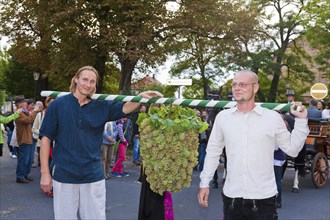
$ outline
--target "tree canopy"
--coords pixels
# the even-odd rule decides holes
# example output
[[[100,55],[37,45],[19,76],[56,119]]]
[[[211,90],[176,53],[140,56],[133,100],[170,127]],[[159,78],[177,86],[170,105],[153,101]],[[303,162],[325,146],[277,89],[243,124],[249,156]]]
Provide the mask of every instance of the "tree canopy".
[[[186,77],[194,77],[200,80],[203,88],[203,95],[205,99],[207,86],[218,81],[231,71],[242,68],[251,69],[267,79],[262,79],[269,90],[260,90],[258,96],[260,100],[273,102],[282,95],[287,87],[295,87],[300,91],[305,89],[304,82],[313,81],[313,71],[304,61],[312,59],[297,42],[303,38],[304,33],[313,47],[321,51],[315,59],[320,65],[319,70],[326,72],[324,76],[329,78],[329,4],[328,0],[253,0],[249,1],[229,0],[222,1],[214,0],[181,0],[177,11],[167,11],[165,5],[166,1],[160,0],[137,1],[125,0],[64,1],[0,0],[0,34],[7,36],[11,39],[11,47],[8,52],[12,60],[8,60],[11,68],[1,71],[14,75],[14,66],[23,67],[22,76],[26,75],[33,81],[32,73],[36,71],[42,74],[39,83],[40,89],[67,90],[72,76],[81,66],[92,65],[99,71],[100,77],[97,92],[129,94],[133,73],[139,68],[144,73],[148,67],[156,67],[166,60],[167,55],[176,55],[176,62],[172,69],[173,76]],[[2,79],[13,77],[3,74]],[[11,91],[17,93],[22,91]]]

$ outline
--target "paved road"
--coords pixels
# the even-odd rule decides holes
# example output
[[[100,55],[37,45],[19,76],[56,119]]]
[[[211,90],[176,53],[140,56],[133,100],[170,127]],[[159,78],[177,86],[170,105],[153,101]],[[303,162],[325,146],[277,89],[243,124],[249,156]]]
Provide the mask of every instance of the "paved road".
[[[6,156],[0,157],[0,220],[8,220],[29,219],[33,220],[42,219],[42,220],[53,219],[52,198],[42,194],[39,185],[39,168],[33,168],[31,176],[36,180],[28,184],[19,184],[15,183],[15,178],[16,160],[9,157],[7,152]],[[293,171],[289,170],[285,175],[283,187],[283,207],[278,211],[281,220],[330,220],[330,186],[329,182],[323,189],[315,189],[309,175],[302,179],[300,184],[301,192],[297,194],[291,192],[293,175]],[[137,218],[140,189],[140,184],[136,182],[139,174],[139,168],[128,163],[126,163],[126,170],[130,173],[130,177],[118,178],[113,178],[106,182],[107,194],[107,204],[106,209],[107,215],[107,219],[118,220],[136,220]],[[196,197],[198,192],[199,172],[194,171],[191,187],[173,195],[174,213],[176,220],[212,220],[221,219],[222,210],[222,202],[220,197],[221,191],[221,184],[219,189],[211,189],[209,208],[203,208],[198,205]],[[221,175],[222,167],[220,164],[219,172]]]

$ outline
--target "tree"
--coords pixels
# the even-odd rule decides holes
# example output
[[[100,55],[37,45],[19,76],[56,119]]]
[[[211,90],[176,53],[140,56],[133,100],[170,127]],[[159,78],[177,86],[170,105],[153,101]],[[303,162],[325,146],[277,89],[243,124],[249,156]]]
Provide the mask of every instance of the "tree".
[[[202,3],[199,1],[185,1],[182,7],[182,22],[186,28],[179,32],[180,33],[177,37],[178,40],[173,43],[175,49],[173,53],[177,55],[178,62],[172,67],[171,72],[172,76],[188,77],[189,78],[199,76],[201,81],[201,85],[203,89],[203,98],[207,99],[207,90],[209,82],[213,82],[217,79],[227,77],[221,66],[216,65],[215,61],[226,54],[238,48],[239,44],[238,39],[243,36],[247,38],[254,35],[254,28],[256,21],[257,14],[253,9],[247,5],[243,5],[241,1],[225,1],[207,0]]]
[[[310,42],[312,47],[318,49],[319,52],[315,58],[316,63],[320,64],[319,70],[324,73],[324,78],[330,79],[330,30],[330,22],[329,24],[330,16],[330,4],[329,0],[315,0],[310,3],[308,9],[307,7],[308,13],[306,16],[306,31],[305,33],[308,41]]]
[[[182,93],[184,98],[189,99],[205,99],[204,96],[203,82],[201,80],[194,78],[192,78],[192,85],[190,86],[185,86]],[[209,80],[208,85],[212,83]]]
[[[54,13],[51,2],[45,1],[39,1],[38,3],[34,1],[7,1],[4,0],[0,1],[1,19],[3,21],[0,27],[0,32],[12,39],[13,44],[9,51],[10,56],[15,57],[15,61],[25,66],[31,70],[40,72],[40,89],[48,89],[48,82],[47,75],[50,69],[51,64],[50,59],[50,52],[53,41],[52,36],[54,26],[52,26],[52,17]]]
[[[80,0],[67,2],[58,0],[52,1],[33,1],[27,0],[18,2],[13,0],[1,0],[1,18],[3,22],[1,32],[14,39],[15,47],[12,52],[21,63],[25,63],[32,69],[38,69],[42,74],[43,78],[48,77],[53,82],[49,85],[55,86],[54,82],[61,78],[60,82],[68,82],[76,70],[83,65],[92,65],[98,70],[100,77],[97,92],[102,91],[107,62],[114,63],[114,59],[120,62],[121,70],[119,90],[121,94],[129,91],[133,71],[138,61],[148,65],[153,65],[164,60],[164,45],[160,44],[166,39],[167,24],[170,17],[165,8],[164,1],[159,0],[145,1],[114,0],[110,2],[104,0],[86,1]]]
[[[144,88],[142,88],[142,91],[146,91],[151,90],[158,91],[164,95],[164,97],[173,97],[175,96],[175,92],[177,89],[177,87],[170,86],[159,84],[154,83],[149,85]]]
[[[10,59],[7,67],[5,68],[4,73],[4,77],[3,81],[4,89],[8,95],[12,96],[19,95],[23,95],[27,98],[33,98],[35,95],[35,82],[33,78],[33,75],[30,69],[29,69],[24,65],[20,63],[14,58],[13,58],[11,59]]]
[[[290,57],[294,55],[292,52],[288,57],[286,54],[288,47],[296,47],[296,52],[300,49],[294,45],[294,40],[302,33],[303,17],[306,13],[306,7],[310,1],[302,0],[304,1],[298,0],[291,1],[285,0],[264,0],[262,1],[254,1],[264,13],[263,20],[263,28],[259,31],[273,43],[269,44],[271,51],[271,56],[269,56],[268,63],[270,68],[266,69],[271,73],[272,81],[267,96],[269,102],[275,102],[282,74],[282,67],[285,66],[292,71],[294,70],[293,66],[289,66]],[[296,74],[301,74],[306,79],[311,80],[312,75],[306,66],[296,71]],[[267,8],[273,11],[276,16],[267,14],[265,12]],[[257,55],[259,53],[253,53]],[[303,56],[303,53],[299,54]]]
[[[306,13],[306,8],[309,1],[295,1],[274,0],[270,1],[253,1],[259,7],[260,13],[260,24],[257,29],[259,34],[252,38],[240,37],[242,49],[235,51],[220,62],[226,63],[227,68],[235,71],[238,69],[250,69],[259,75],[259,81],[262,82],[262,88],[258,92],[258,99],[263,102],[275,102],[277,98],[282,101],[285,100],[285,93],[286,89],[294,89],[297,95],[304,93],[306,90],[306,82],[312,82],[314,75],[307,63],[311,58],[301,46],[302,36],[303,30],[302,26],[305,22],[304,17]],[[268,79],[263,79],[265,77]]]

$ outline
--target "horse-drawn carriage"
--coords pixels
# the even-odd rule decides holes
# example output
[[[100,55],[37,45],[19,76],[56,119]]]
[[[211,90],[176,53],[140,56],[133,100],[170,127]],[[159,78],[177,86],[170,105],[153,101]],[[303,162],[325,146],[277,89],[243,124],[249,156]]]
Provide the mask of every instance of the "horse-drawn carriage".
[[[328,159],[330,159],[330,122],[318,119],[309,119],[308,124],[310,132],[305,142],[303,153],[297,156],[303,156],[302,160],[295,158],[288,157],[287,163],[288,163],[287,167],[295,167],[296,173],[293,191],[295,192],[299,191],[298,188],[298,174],[297,167],[301,167],[306,172],[310,172],[313,183],[317,189],[325,186],[327,182],[329,174],[329,166]]]

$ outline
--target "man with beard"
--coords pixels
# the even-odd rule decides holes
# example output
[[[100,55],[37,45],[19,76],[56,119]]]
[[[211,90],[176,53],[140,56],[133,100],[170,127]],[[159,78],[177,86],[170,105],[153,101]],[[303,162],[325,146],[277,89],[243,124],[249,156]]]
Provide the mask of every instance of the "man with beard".
[[[291,114],[295,116],[295,127],[291,134],[287,129],[286,126],[279,113],[275,111],[264,108],[255,104],[255,95],[259,89],[258,76],[254,72],[247,70],[236,72],[232,84],[233,95],[237,103],[236,107],[226,110],[221,111],[217,116],[207,146],[207,153],[205,159],[204,168],[200,176],[201,180],[198,198],[200,205],[208,208],[209,184],[218,165],[220,156],[225,146],[226,148],[227,162],[227,175],[223,190],[224,214],[224,219],[228,220],[253,219],[278,219],[275,203],[277,191],[273,165],[274,149],[275,143],[287,154],[293,157],[297,155],[302,147],[309,132],[307,124],[307,112],[304,106],[300,103],[293,103],[290,109]],[[295,105],[299,107],[299,111],[294,110]]]

